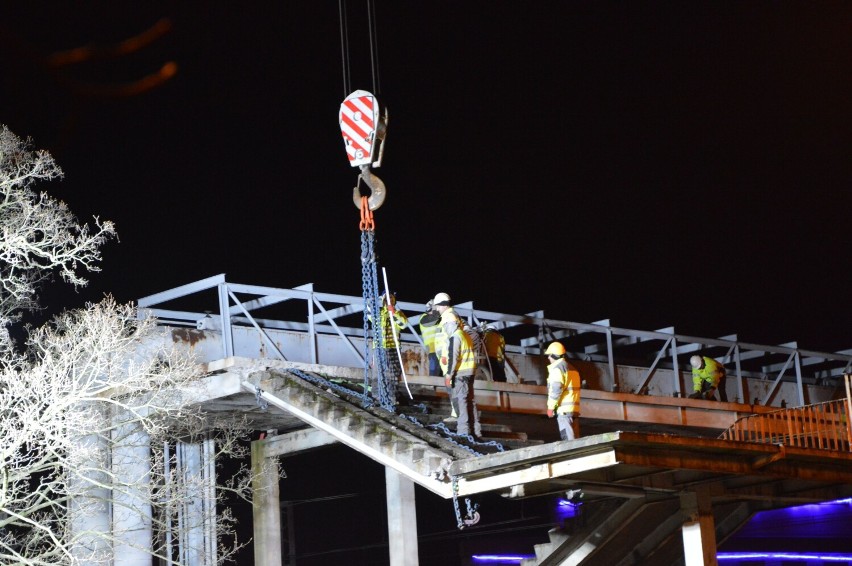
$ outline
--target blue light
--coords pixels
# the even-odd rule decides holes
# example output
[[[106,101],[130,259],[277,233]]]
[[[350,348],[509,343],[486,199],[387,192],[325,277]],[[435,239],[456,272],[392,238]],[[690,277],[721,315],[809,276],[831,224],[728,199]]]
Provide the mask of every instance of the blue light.
[[[717,561],[724,561],[763,560],[765,559],[778,560],[802,560],[822,562],[848,562],[852,561],[852,554],[828,553],[819,554],[809,553],[777,552],[727,552],[727,553],[717,553]]]
[[[472,558],[475,563],[502,564],[520,564],[523,560],[532,559],[536,556],[534,555],[473,555]]]
[[[556,513],[563,519],[572,518],[578,516],[581,511],[582,502],[576,502],[563,499],[558,499]]]
[[[848,538],[848,526],[852,520],[852,500],[847,498],[826,502],[802,505],[759,512],[739,531],[736,537],[742,539],[774,538],[779,539],[805,539],[814,540],[834,538],[843,539]],[[776,549],[781,552],[787,549]]]

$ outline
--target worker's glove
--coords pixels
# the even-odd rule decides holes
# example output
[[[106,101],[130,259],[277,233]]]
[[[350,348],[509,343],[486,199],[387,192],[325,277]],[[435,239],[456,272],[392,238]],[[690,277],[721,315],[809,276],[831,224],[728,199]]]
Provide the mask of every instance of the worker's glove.
[[[699,391],[695,391],[695,392],[688,396],[688,398],[693,399],[698,399],[702,397],[702,393]]]
[[[554,416],[554,410],[552,409],[547,409],[547,414],[548,418],[553,418]]]

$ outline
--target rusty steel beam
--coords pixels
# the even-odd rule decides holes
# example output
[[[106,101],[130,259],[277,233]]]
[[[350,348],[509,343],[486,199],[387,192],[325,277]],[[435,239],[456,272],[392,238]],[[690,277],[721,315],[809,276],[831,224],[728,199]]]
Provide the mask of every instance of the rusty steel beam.
[[[582,390],[581,395],[581,418],[588,418],[615,421],[636,422],[702,428],[725,429],[732,425],[738,418],[752,414],[769,412],[775,408],[736,403],[725,403],[694,399],[640,395],[629,393],[617,393],[595,390]],[[545,414],[547,392],[545,386],[536,385],[475,381],[474,386],[477,404],[481,410],[525,414]],[[408,376],[409,385],[431,389],[435,396],[443,398],[447,395],[442,377]]]

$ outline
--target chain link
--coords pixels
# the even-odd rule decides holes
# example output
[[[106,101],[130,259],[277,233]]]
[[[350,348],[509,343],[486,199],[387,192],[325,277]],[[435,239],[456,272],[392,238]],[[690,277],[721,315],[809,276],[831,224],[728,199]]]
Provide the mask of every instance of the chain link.
[[[292,375],[309,382],[321,388],[327,388],[347,396],[355,396],[360,398],[362,402],[362,407],[366,408],[375,405],[374,401],[367,394],[366,398],[361,394],[347,387],[334,382],[324,377],[315,376],[304,372],[295,368],[291,368],[286,371]]]
[[[373,230],[362,230],[361,241],[362,283],[364,303],[365,369],[365,391],[371,391],[370,380],[370,371],[372,366],[376,373],[376,385],[377,391],[372,391],[372,395],[376,398],[382,407],[394,413],[396,402],[396,383],[393,383],[386,351],[382,346],[383,332],[380,315],[380,296],[378,281],[377,257],[375,251],[375,235]]]
[[[453,496],[452,495],[453,505],[457,522],[457,529],[462,530],[465,526],[461,514],[458,501],[458,479],[455,475],[451,477],[452,490]]]

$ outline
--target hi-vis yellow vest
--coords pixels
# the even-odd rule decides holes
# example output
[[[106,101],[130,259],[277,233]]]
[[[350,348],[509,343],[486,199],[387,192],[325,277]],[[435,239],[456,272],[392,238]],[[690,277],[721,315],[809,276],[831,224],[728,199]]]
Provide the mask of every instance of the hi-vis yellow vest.
[[[563,358],[547,366],[548,371],[547,386],[548,393],[547,408],[554,410],[559,414],[565,414],[578,415],[580,410],[580,381],[579,372],[569,368]]]
[[[442,331],[436,341],[440,366],[444,375],[455,375],[460,377],[471,376],[475,373],[476,365],[472,339],[463,331],[463,323],[451,308],[442,314],[441,323]]]
[[[441,329],[440,324],[436,323],[436,324],[429,326],[420,325],[420,330],[424,345],[429,353],[436,353],[436,341],[437,335],[441,333]]]

